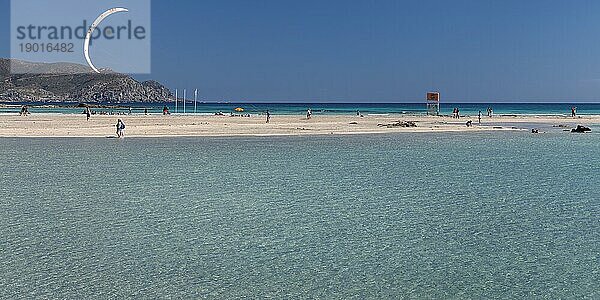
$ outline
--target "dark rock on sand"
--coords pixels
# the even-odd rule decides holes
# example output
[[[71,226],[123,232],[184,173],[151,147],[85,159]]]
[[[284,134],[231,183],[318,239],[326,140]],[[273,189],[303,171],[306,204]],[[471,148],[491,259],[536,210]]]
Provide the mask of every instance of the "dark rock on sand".
[[[571,132],[574,133],[583,133],[589,132],[593,131],[589,128],[581,125],[578,125],[576,129],[572,129]]]

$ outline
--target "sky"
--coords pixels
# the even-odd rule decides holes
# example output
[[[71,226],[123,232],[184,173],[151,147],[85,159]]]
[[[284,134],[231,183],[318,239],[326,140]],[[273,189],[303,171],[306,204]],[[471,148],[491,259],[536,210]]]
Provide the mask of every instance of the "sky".
[[[423,102],[427,91],[439,90],[445,102],[600,102],[600,1],[506,0],[426,0],[414,1],[392,0],[218,0],[178,1],[152,0],[152,74],[134,76],[140,80],[154,79],[173,89],[199,89],[202,101],[298,102]],[[10,0],[0,0],[0,57],[10,57]]]

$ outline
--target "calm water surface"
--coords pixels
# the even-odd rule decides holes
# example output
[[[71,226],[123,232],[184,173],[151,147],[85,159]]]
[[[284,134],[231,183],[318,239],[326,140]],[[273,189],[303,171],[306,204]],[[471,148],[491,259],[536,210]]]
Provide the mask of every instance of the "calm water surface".
[[[487,133],[483,134],[406,134],[373,136],[246,138],[109,139],[0,139],[0,298],[104,299],[109,298],[337,298],[341,299],[424,298],[590,298],[600,298],[600,135]]]

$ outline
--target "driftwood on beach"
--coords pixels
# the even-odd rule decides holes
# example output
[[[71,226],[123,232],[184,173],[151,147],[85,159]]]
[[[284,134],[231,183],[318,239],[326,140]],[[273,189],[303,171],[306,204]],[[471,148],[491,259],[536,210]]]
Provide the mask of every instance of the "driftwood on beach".
[[[397,122],[389,124],[378,124],[378,127],[397,128],[412,128],[417,127],[416,122],[412,121],[397,121]]]

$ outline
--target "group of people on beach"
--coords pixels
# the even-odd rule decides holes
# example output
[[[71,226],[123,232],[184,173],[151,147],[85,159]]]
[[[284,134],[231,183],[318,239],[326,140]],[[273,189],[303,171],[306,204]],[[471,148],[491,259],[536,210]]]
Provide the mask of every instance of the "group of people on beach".
[[[268,109],[265,113],[266,117],[266,122],[267,124],[270,123],[271,119],[271,114],[269,110]],[[307,111],[306,116],[307,120],[310,120],[312,118],[312,114],[313,114],[312,110],[309,108]]]
[[[455,108],[453,109],[452,118],[459,119],[461,117],[459,108]],[[493,109],[490,107],[488,107],[487,110],[487,116],[490,118],[494,117],[493,116]],[[478,114],[478,119],[479,123],[481,123],[482,113],[482,111],[479,111]]]
[[[116,130],[117,138],[124,138],[124,134],[125,124],[121,119],[118,119],[116,126]],[[84,112],[86,115],[87,121],[89,121],[91,117],[92,113],[92,112],[89,107],[86,107],[85,111]]]
[[[108,115],[112,116],[113,115],[126,115],[126,113],[124,112],[116,112],[116,113],[112,111],[109,112],[105,111],[97,111],[87,108],[81,113],[87,116],[88,121],[91,117],[91,116],[98,115],[106,116]]]
[[[460,118],[460,112],[458,108],[455,108],[453,112],[453,118]],[[490,119],[492,117],[493,113],[493,112],[492,108],[488,107],[487,110],[487,115]],[[478,116],[478,124],[481,124],[482,122],[482,113],[481,109],[478,113],[477,118]],[[471,120],[469,120],[466,124],[467,127],[473,127],[473,121]]]
[[[19,115],[21,116],[25,116],[30,115],[30,113],[27,105],[23,105],[21,108]]]
[[[456,119],[460,119],[460,112],[459,108],[454,108],[453,111],[452,117]]]
[[[112,111],[108,112],[104,111],[97,111],[91,110],[89,106],[86,106],[82,114],[86,115],[86,119],[89,121],[93,115],[132,115],[133,111],[131,107],[128,108],[128,112],[127,113],[123,112],[116,112],[116,113]],[[169,113],[168,112],[168,108],[165,106],[163,110],[163,114],[171,114]],[[148,108],[144,108],[144,115],[148,115],[149,113]]]

